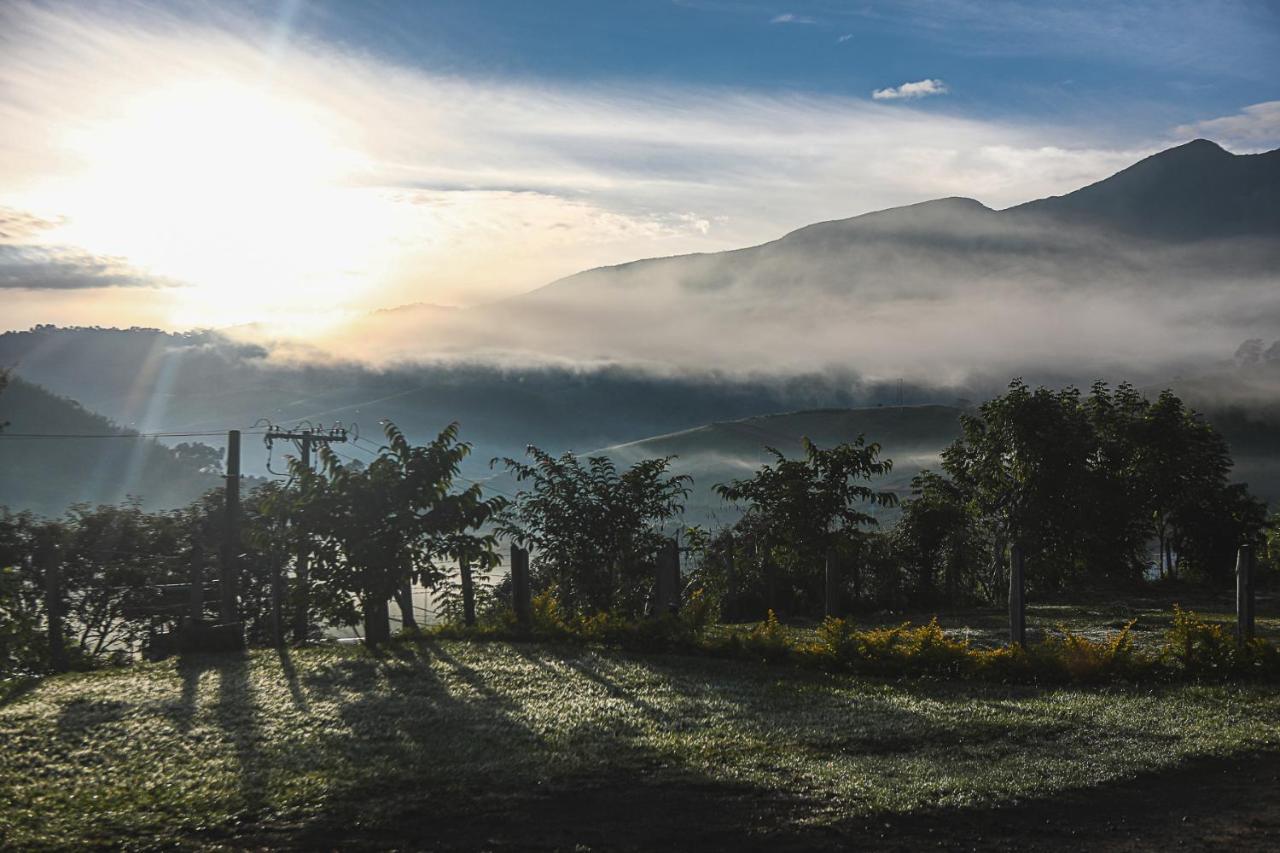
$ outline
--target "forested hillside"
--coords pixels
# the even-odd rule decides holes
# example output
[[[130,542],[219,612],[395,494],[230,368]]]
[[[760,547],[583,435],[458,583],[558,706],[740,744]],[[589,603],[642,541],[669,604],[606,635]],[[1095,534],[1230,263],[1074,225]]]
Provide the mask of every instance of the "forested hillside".
[[[219,453],[207,447],[184,446],[173,450],[152,439],[136,437],[107,418],[84,409],[79,403],[13,376],[0,396],[0,423],[8,423],[0,437],[0,506],[57,516],[74,502],[115,503],[137,495],[148,508],[181,506],[222,481],[216,469]],[[120,436],[111,438],[28,438],[30,434],[68,436]]]

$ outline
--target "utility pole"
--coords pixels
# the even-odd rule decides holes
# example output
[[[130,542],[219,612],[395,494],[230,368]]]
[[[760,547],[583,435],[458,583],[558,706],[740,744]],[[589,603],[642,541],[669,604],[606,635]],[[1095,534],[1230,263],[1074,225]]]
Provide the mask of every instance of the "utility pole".
[[[328,443],[346,443],[348,436],[346,429],[339,427],[328,429],[309,428],[298,430],[286,430],[270,427],[265,436],[268,443],[274,440],[289,440],[295,442],[299,450],[301,463],[307,470],[311,468],[311,449],[313,444]],[[296,568],[295,611],[293,617],[293,632],[295,641],[304,642],[307,638],[310,626],[309,607],[309,549],[305,542],[301,542],[296,557]]]

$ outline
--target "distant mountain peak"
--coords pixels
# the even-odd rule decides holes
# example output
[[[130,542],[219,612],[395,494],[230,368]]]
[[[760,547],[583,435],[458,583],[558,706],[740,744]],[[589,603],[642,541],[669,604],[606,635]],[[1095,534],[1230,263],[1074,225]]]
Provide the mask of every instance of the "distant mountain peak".
[[[1063,224],[1082,225],[1105,231],[1119,232],[1147,238],[1181,241],[1238,236],[1274,236],[1280,232],[1280,149],[1259,155],[1235,155],[1208,139],[1196,139],[1152,155],[1107,178],[1066,195],[1047,198],[1010,208],[1003,213],[1047,219]]]

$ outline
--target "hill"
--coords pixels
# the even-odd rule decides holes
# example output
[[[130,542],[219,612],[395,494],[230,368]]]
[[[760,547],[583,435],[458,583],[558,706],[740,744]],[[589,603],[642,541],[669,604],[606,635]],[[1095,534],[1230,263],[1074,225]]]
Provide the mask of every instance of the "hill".
[[[0,395],[0,423],[9,422],[0,435],[0,505],[50,516],[60,515],[71,503],[117,503],[135,495],[150,509],[182,506],[206,491],[221,485],[221,476],[207,468],[211,460],[196,454],[184,454],[150,439],[140,438],[104,417],[87,410],[74,401],[57,395],[14,376]],[[22,437],[28,433],[73,436],[116,436],[109,438],[76,438],[36,439]]]
[[[672,471],[694,477],[693,491],[687,503],[685,523],[706,525],[733,520],[738,513],[713,492],[714,485],[749,476],[772,458],[769,446],[792,458],[803,453],[802,439],[806,437],[822,448],[864,437],[882,445],[882,456],[894,461],[892,472],[874,483],[874,488],[896,492],[901,499],[909,496],[911,479],[924,468],[938,468],[940,451],[959,434],[959,408],[937,405],[921,405],[797,411],[714,423],[693,429],[606,448],[589,455],[607,455],[620,465],[630,465],[647,458],[674,456]],[[515,487],[495,481],[494,485],[506,489]]]

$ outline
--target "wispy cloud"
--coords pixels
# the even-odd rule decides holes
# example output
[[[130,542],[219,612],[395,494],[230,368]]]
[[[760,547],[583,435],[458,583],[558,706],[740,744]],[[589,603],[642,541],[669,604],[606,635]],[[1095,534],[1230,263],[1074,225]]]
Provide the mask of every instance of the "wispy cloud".
[[[47,239],[182,280],[194,269],[209,292],[240,287],[245,311],[297,304],[366,308],[420,301],[467,304],[521,292],[580,269],[650,256],[725,249],[769,240],[797,226],[941,196],[966,195],[998,207],[1065,191],[1099,179],[1157,147],[1099,147],[1082,129],[938,115],[861,98],[680,86],[551,83],[440,76],[313,40],[282,48],[263,43],[261,20],[221,17],[219,25],[195,25],[156,13],[115,17],[32,6],[7,15],[15,35],[0,53],[0,203],[60,223]],[[219,159],[224,140],[251,169],[241,174]]]
[[[816,24],[817,20],[813,17],[788,13],[783,13],[777,15],[771,19],[770,24]]]
[[[1268,149],[1280,146],[1280,99],[1251,105],[1243,108],[1239,113],[1179,126],[1174,130],[1176,134],[1187,136],[1205,136],[1219,142],[1247,149]]]
[[[172,286],[173,282],[164,281],[149,276],[133,268],[122,258],[95,255],[66,246],[46,246],[0,243],[0,290],[80,290],[104,288],[134,287],[149,288]]]
[[[838,37],[836,41],[838,44],[847,42],[853,38],[853,36],[850,32],[849,34],[844,34]]]
[[[934,79],[926,79],[918,81],[904,83],[899,86],[874,90],[871,97],[876,100],[916,99],[930,96],[946,94],[950,91],[948,87],[942,80]]]

